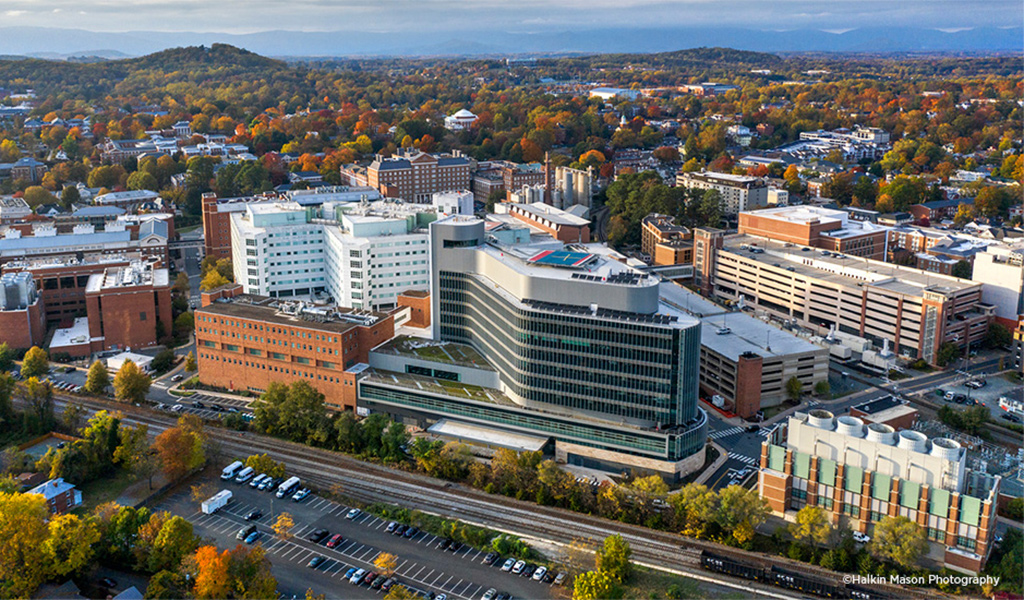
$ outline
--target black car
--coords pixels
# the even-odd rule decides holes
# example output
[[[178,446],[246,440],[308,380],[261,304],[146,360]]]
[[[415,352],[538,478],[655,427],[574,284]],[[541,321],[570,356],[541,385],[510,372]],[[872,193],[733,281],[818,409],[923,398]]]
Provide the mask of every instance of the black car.
[[[408,531],[409,526],[402,524],[400,524],[394,529],[392,533],[395,535],[400,536],[404,534],[407,529]]]
[[[760,426],[756,425],[750,425],[746,427],[746,431],[750,433],[755,433],[759,431],[760,430]]]
[[[444,550],[448,549],[449,547],[453,542],[453,540],[446,538],[439,543],[438,546],[439,549]]]
[[[218,412],[225,412],[225,408],[218,404],[211,404],[211,409]]]
[[[482,562],[487,565],[492,565],[496,562],[498,558],[498,554],[494,552],[489,552],[485,557]]]
[[[1013,414],[1008,413],[1000,414],[1000,418],[1009,421],[1013,423],[1020,423],[1021,419],[1017,416]]]
[[[419,528],[414,526],[408,528],[403,535],[404,538],[410,539],[419,533]]]
[[[107,588],[116,588],[118,583],[114,580],[108,577],[103,578],[98,581],[101,585]]]
[[[965,404],[967,400],[967,399],[966,395],[962,394],[954,394],[953,398],[953,402],[957,403],[958,404]]]
[[[464,545],[460,542],[456,541],[452,541],[449,545],[447,549],[451,551],[456,552],[460,550],[463,546]]]
[[[198,401],[194,401],[191,405],[195,408],[201,409],[205,408],[205,406],[202,402]]]
[[[533,574],[536,570],[536,565],[527,564],[524,568],[520,575],[529,578],[531,578]]]
[[[494,598],[494,600],[511,600],[512,597],[511,594],[504,592],[499,592]]]
[[[385,582],[386,578],[382,576],[378,576],[373,579],[370,585],[370,589],[380,589]]]
[[[329,535],[329,531],[326,529],[317,529],[310,534],[307,538],[310,542],[318,543],[324,539]]]
[[[263,515],[262,510],[256,509],[247,514],[245,517],[245,521],[251,521],[260,519]]]

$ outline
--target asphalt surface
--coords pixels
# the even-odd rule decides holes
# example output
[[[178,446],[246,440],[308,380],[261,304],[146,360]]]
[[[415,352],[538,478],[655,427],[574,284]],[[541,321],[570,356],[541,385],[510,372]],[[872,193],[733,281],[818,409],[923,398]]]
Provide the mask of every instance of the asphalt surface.
[[[220,548],[229,548],[241,543],[236,537],[237,532],[249,524],[244,518],[254,509],[262,510],[263,516],[253,521],[263,535],[257,542],[266,550],[281,593],[303,597],[307,588],[331,598],[380,598],[384,592],[350,584],[344,577],[350,567],[376,571],[372,561],[383,551],[398,556],[398,565],[394,576],[402,584],[421,593],[445,593],[449,599],[476,600],[491,586],[520,598],[551,598],[554,594],[553,585],[500,571],[504,556],[491,567],[482,562],[486,552],[466,547],[454,552],[436,548],[442,538],[421,532],[409,539],[386,533],[388,522],[364,512],[352,520],[345,519],[349,507],[312,494],[301,502],[276,498],[275,494],[254,489],[247,484],[214,480],[221,488],[231,490],[234,496],[227,505],[212,515],[200,513],[197,502],[189,499],[187,490],[161,500],[153,509],[172,512],[192,522],[197,534],[210,539]],[[321,528],[344,536],[344,541],[334,548],[325,547],[330,535],[317,544],[306,539],[312,531]],[[295,524],[288,538],[275,536],[271,527],[282,512],[290,513]],[[315,556],[323,556],[327,560],[314,570],[306,565]]]

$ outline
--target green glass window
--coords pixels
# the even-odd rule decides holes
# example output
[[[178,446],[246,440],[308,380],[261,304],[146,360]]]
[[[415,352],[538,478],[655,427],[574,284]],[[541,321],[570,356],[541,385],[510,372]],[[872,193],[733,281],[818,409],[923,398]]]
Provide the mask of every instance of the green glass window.
[[[819,483],[825,485],[834,487],[835,485],[837,466],[836,462],[832,460],[819,458]]]
[[[962,496],[961,500],[960,521],[967,524],[975,526],[979,525],[981,513],[981,500],[977,498],[968,496]]]
[[[920,493],[920,483],[904,481],[901,482],[900,499],[900,505],[908,508],[917,509],[919,505]]]
[[[847,465],[844,469],[844,489],[856,493],[861,493],[863,485],[863,469]]]
[[[948,513],[950,497],[950,492],[946,490],[940,490],[932,489],[930,494],[929,511],[930,514],[942,517],[947,517]]]
[[[802,452],[794,452],[794,476],[803,479],[809,479],[810,475],[810,455]]]
[[[876,473],[872,474],[872,497],[879,500],[888,501],[890,497],[891,483],[891,477],[887,475]]]
[[[784,471],[786,451],[784,447],[773,445],[769,446],[768,468],[780,472]]]

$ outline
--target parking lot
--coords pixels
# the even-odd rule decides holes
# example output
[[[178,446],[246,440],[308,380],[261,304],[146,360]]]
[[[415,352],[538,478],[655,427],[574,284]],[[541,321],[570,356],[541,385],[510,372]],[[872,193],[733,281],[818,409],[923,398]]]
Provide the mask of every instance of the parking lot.
[[[175,403],[163,403],[156,407],[161,410],[165,410],[181,414],[194,414],[206,419],[219,419],[227,414],[235,412],[242,413],[243,417],[250,418],[252,411],[249,404],[255,399],[237,398],[228,398],[201,393],[197,393],[187,397],[177,398]]]
[[[955,384],[947,384],[941,388],[942,393],[949,392],[954,395],[954,399],[948,400],[944,397],[940,398],[937,394],[941,390],[937,390],[932,398],[939,402],[956,406],[965,406],[969,404],[980,404],[989,408],[992,418],[1004,423],[1011,421],[1002,417],[1008,413],[999,407],[999,397],[1006,397],[1019,402],[1024,394],[1024,389],[999,375],[980,376],[972,377],[972,380],[985,382],[982,388],[968,388],[966,379],[961,379]]]
[[[154,508],[178,514],[193,523],[197,534],[213,540],[219,547],[226,548],[242,543],[235,538],[237,532],[249,523],[244,519],[253,509],[262,511],[262,516],[253,521],[262,535],[258,542],[266,549],[282,593],[302,596],[308,587],[329,597],[380,598],[385,592],[351,584],[343,577],[352,568],[376,571],[372,561],[382,552],[392,553],[398,560],[394,576],[399,583],[425,596],[429,593],[444,594],[450,599],[477,600],[491,587],[517,598],[549,598],[553,596],[552,585],[502,571],[501,566],[506,557],[500,557],[491,567],[483,563],[486,552],[466,547],[454,552],[437,548],[442,538],[421,532],[409,539],[387,533],[388,522],[364,512],[351,521],[345,518],[350,508],[314,494],[300,502],[276,498],[274,494],[253,489],[249,485],[218,481],[221,488],[231,490],[234,495],[228,504],[212,515],[200,513],[197,502],[189,500],[187,490],[166,498]],[[275,536],[271,528],[280,512],[289,512],[295,523],[288,539]],[[331,533],[317,544],[308,540],[309,533],[322,528]],[[334,548],[327,548],[325,543],[333,534],[341,534],[344,540]],[[314,570],[306,566],[317,555],[327,559]]]

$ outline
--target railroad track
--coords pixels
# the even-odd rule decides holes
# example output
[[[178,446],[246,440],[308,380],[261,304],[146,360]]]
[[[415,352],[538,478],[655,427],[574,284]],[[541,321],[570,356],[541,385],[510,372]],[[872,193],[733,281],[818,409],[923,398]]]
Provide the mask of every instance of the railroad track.
[[[264,453],[286,464],[290,471],[326,491],[340,484],[346,496],[368,503],[383,502],[420,510],[456,520],[469,521],[492,529],[567,545],[580,538],[598,544],[607,536],[617,533],[629,542],[636,560],[648,566],[708,577],[700,567],[700,551],[707,550],[739,560],[794,569],[837,584],[842,583],[841,574],[781,557],[752,552],[558,508],[542,506],[449,483],[433,478],[355,459],[346,455],[286,441],[212,427],[207,429],[208,438],[220,442],[222,454],[235,456]],[[77,403],[92,410],[120,410],[125,416],[124,421],[147,424],[153,434],[176,425],[176,417],[153,412],[149,409],[89,398],[60,395],[55,400]],[[942,596],[938,591],[880,585],[872,586],[900,598],[932,598]],[[777,596],[781,595],[778,588],[744,581],[744,587]]]

